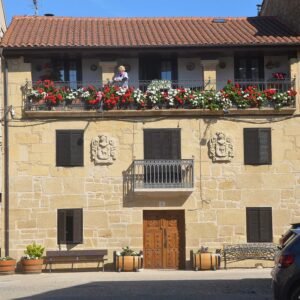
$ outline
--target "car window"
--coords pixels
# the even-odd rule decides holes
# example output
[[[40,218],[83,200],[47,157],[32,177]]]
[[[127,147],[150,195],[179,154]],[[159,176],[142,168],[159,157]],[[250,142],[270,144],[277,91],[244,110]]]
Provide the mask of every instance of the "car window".
[[[297,237],[299,242],[299,238],[300,236],[293,232],[290,233],[292,233],[289,237],[285,242],[282,247],[282,249],[287,247],[293,243],[296,239]]]
[[[285,247],[285,246],[291,238],[294,238],[292,237],[296,234],[294,233],[290,230],[289,230],[283,234],[279,241],[280,247],[281,249]]]

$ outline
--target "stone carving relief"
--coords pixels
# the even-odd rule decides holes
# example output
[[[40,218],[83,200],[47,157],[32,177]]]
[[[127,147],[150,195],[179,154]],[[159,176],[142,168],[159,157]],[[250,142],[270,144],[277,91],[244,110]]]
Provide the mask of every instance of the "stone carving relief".
[[[92,161],[94,161],[95,165],[101,164],[105,165],[108,164],[112,164],[116,159],[116,143],[114,139],[108,136],[103,134],[98,136],[92,140],[91,145],[91,155]]]
[[[230,162],[234,156],[233,153],[233,146],[231,138],[227,137],[225,134],[221,132],[217,132],[213,138],[209,140],[208,144],[209,156],[212,160],[214,162]]]

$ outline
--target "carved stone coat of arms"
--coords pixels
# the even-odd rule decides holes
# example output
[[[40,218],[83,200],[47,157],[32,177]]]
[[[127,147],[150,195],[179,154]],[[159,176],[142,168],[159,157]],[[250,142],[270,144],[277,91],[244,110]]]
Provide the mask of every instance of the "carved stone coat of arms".
[[[112,164],[116,159],[116,144],[114,139],[106,135],[100,135],[98,136],[92,140],[91,145],[91,157],[95,164]]]
[[[208,144],[209,152],[209,156],[212,160],[214,162],[230,162],[232,159],[234,155],[233,154],[233,146],[231,138],[227,137],[226,136],[225,134],[221,132],[217,132],[213,138],[209,140]]]

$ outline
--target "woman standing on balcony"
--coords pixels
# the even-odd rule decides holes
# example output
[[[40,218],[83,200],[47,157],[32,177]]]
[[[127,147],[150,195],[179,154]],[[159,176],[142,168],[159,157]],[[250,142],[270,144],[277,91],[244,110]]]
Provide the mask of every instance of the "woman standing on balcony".
[[[129,79],[128,74],[125,69],[125,67],[121,65],[118,69],[119,73],[114,77],[113,82],[120,86],[120,87],[127,88],[128,88],[128,81]]]

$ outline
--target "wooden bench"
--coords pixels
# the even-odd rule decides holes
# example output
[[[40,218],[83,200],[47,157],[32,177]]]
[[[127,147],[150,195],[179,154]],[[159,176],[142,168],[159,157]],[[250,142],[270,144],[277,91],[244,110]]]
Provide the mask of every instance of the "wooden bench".
[[[98,262],[98,264],[97,268],[101,267],[100,266],[100,263],[102,263],[102,270],[104,273],[104,263],[107,259],[103,258],[108,254],[107,250],[73,250],[69,251],[47,251],[46,253],[46,257],[44,258],[44,262],[46,265],[46,269],[48,264],[49,264],[50,268],[50,273],[52,270],[52,264],[55,263],[70,263],[72,264],[72,268],[73,270],[73,265],[74,263],[85,262]]]
[[[270,260],[270,261],[274,260],[276,253],[278,249],[276,245],[271,243],[249,243],[245,244],[227,244],[223,246],[224,267],[227,268],[227,262],[231,262],[251,259],[264,260]]]

